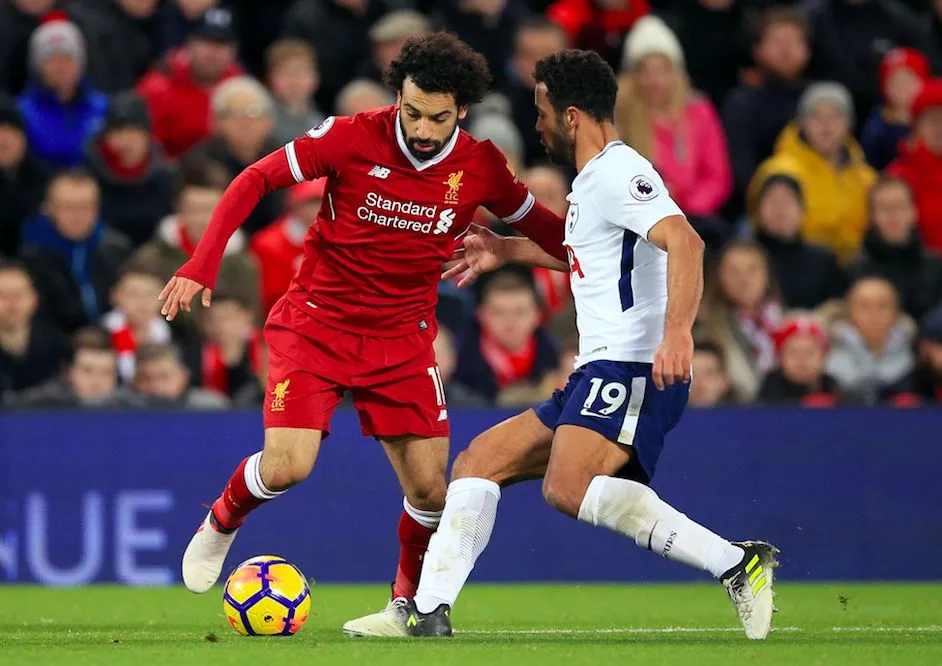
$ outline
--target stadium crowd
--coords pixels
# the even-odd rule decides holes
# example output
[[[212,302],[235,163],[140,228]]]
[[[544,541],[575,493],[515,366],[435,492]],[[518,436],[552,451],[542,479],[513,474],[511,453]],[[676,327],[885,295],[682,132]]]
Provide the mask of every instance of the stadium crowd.
[[[307,182],[267,197],[228,243],[211,309],[167,323],[159,314],[158,293],[175,270],[191,255],[229,181],[246,166],[332,114],[349,115],[395,102],[379,78],[406,38],[439,28],[453,31],[488,58],[494,77],[493,93],[463,123],[470,134],[494,141],[542,203],[564,216],[572,173],[547,164],[535,127],[532,69],[538,59],[568,46],[599,50],[619,75],[617,128],[628,143],[651,160],[708,245],[706,292],[697,326],[691,404],[913,405],[942,402],[942,77],[942,0],[908,4],[900,0],[554,0],[270,0],[229,4],[215,0],[0,0],[0,391],[4,408],[183,406],[202,410],[261,405],[265,397],[266,350],[259,328],[300,262],[302,241],[322,202],[324,182]],[[542,399],[566,380],[578,345],[567,274],[507,268],[481,279],[472,291],[441,283],[436,351],[451,406],[526,405]],[[482,209],[480,224],[500,226]]]

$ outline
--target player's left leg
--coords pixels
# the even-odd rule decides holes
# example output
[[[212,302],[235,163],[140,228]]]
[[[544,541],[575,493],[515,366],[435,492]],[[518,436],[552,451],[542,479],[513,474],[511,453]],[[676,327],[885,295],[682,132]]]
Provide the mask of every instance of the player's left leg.
[[[574,398],[562,412],[543,486],[546,501],[557,509],[586,523],[605,527],[633,539],[637,545],[670,559],[709,572],[725,584],[749,638],[765,638],[770,628],[773,608],[772,589],[775,548],[761,542],[731,543],[697,523],[662,500],[647,484],[653,472],[666,434],[676,424],[686,404],[688,386],[675,384],[659,392],[650,380],[650,366],[601,362],[587,365],[587,385],[574,392]]]

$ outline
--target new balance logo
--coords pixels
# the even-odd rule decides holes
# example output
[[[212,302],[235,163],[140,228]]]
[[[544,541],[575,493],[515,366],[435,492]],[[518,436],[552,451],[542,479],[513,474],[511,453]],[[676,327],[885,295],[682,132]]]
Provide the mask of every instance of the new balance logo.
[[[437,235],[448,233],[454,222],[455,216],[453,209],[447,208],[440,212],[436,227],[433,233]]]
[[[375,177],[381,179],[385,179],[389,176],[391,172],[389,168],[378,166],[380,165],[374,165],[367,175]]]
[[[447,409],[441,409],[437,420],[440,422],[445,421],[448,419],[448,414]]]

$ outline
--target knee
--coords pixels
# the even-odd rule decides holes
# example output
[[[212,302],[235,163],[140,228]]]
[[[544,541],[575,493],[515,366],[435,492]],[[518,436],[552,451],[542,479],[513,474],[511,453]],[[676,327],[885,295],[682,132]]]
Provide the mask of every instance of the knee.
[[[477,437],[467,449],[463,451],[457,456],[452,469],[452,481],[464,478],[481,478],[489,480],[501,485],[507,480],[507,475],[502,472],[499,467],[494,465],[494,456],[489,454],[486,442]]]
[[[415,508],[424,511],[440,511],[444,508],[446,492],[446,485],[444,475],[439,475],[437,478],[426,481],[422,483],[416,484],[409,488],[406,494],[407,501]]]
[[[276,449],[267,449],[263,452],[260,464],[260,473],[262,481],[269,490],[276,492],[282,491],[305,480],[309,475],[313,467],[314,458],[299,451]]]
[[[559,473],[549,470],[543,479],[542,492],[544,499],[549,506],[570,516],[577,517],[590,480],[583,482],[578,476],[564,473]]]

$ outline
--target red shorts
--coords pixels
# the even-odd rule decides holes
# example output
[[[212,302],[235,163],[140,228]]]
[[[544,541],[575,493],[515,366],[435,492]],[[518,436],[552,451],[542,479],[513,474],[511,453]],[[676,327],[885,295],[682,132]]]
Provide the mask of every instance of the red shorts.
[[[449,424],[443,386],[433,350],[433,332],[427,330],[396,338],[378,338],[349,333],[328,326],[282,298],[271,311],[263,333],[269,350],[269,369],[266,398],[263,407],[265,427],[284,427],[314,429],[328,432],[331,416],[342,399],[345,390],[350,389],[360,420],[363,434],[376,437],[393,437],[407,435],[422,437],[445,437],[449,435]]]

